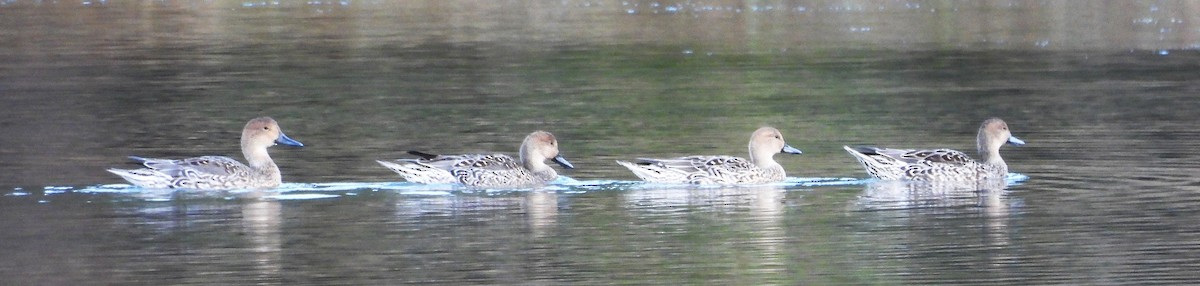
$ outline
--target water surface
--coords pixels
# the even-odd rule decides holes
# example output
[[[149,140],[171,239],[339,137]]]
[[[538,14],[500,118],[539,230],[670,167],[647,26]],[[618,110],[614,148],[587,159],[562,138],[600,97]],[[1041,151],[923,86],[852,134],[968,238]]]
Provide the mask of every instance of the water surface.
[[[1064,1],[563,1],[528,3],[517,1],[146,1],[0,1],[0,142],[0,245],[0,280],[14,284],[664,284],[1119,284],[1186,283],[1200,279],[1200,241],[1196,142],[1200,86],[1200,25],[1195,1],[1068,2]],[[174,192],[131,190],[105,168],[132,166],[124,156],[177,157],[215,154],[238,157],[239,128],[251,117],[269,115],[306,148],[272,148],[288,185],[271,192]],[[1029,145],[1001,151],[1016,176],[1008,187],[983,189],[911,188],[869,181],[842,144],[971,149],[979,122],[999,116]],[[559,171],[569,177],[543,189],[479,190],[404,183],[373,160],[406,157],[405,151],[514,153],[524,135],[539,128],[558,135],[563,153],[579,169]],[[762,186],[706,188],[641,184],[613,160],[698,154],[744,155],[749,133],[763,125],[776,126],[803,155],[775,157],[788,170],[789,182]]]

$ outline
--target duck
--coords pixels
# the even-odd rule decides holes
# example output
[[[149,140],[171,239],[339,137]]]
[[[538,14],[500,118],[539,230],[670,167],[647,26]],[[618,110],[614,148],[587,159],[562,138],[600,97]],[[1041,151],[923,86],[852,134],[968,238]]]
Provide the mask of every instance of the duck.
[[[904,180],[950,182],[968,182],[984,180],[1003,180],[1008,173],[1008,167],[998,151],[1005,144],[1017,146],[1025,145],[1025,141],[1013,136],[1006,122],[999,118],[988,118],[980,126],[977,133],[977,150],[981,160],[977,161],[960,151],[949,149],[894,149],[869,146],[842,147],[857,160],[871,177],[883,180]]]
[[[560,154],[558,141],[552,133],[539,130],[527,135],[520,146],[517,159],[504,154],[474,154],[442,155],[416,151],[407,151],[421,159],[402,159],[391,161],[376,160],[377,163],[398,174],[408,182],[424,184],[461,184],[469,187],[490,188],[529,187],[542,185],[555,180],[559,177],[558,173],[544,161],[551,160],[566,169],[575,169],[573,165]]]
[[[258,117],[247,122],[242,131],[241,140],[241,150],[248,164],[242,163],[232,158],[223,156],[205,156],[180,159],[165,159],[130,156],[132,160],[144,166],[140,169],[121,169],[113,168],[106,170],[119,176],[133,185],[144,188],[163,189],[218,190],[253,189],[257,190],[277,188],[282,183],[280,170],[268,153],[268,148],[278,144],[300,147],[305,145],[285,135],[277,121],[269,117]]]
[[[749,144],[749,159],[730,156],[688,156],[662,159],[654,158],[638,158],[635,162],[617,161],[617,163],[627,168],[643,181],[654,183],[712,185],[762,184],[779,182],[786,179],[784,168],[772,158],[779,153],[802,154],[801,150],[787,144],[779,130],[772,127],[761,127],[751,134]]]

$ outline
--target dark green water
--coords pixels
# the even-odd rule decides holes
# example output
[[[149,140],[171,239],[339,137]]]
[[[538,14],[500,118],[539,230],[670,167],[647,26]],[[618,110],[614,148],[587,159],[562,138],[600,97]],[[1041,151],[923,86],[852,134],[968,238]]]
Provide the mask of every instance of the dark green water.
[[[1200,104],[1200,28],[1195,1],[1068,2],[1064,1],[554,1],[550,2],[492,1],[200,2],[0,1],[0,178],[0,281],[15,285],[135,284],[718,284],[1120,284],[1187,283],[1200,279],[1200,202],[1196,143]],[[890,189],[877,184],[796,184],[741,188],[684,188],[641,185],[613,160],[700,154],[745,156],[748,134],[761,125],[777,126],[803,156],[776,156],[792,178],[865,178],[842,144],[972,149],[977,124],[991,116],[1003,117],[1027,146],[1001,150],[1012,171],[1029,177],[1002,190],[951,193]],[[289,184],[283,195],[111,191],[89,187],[123,182],[103,169],[130,166],[124,156],[176,157],[238,154],[239,127],[262,114],[276,118],[287,133],[308,147],[271,149]],[[492,192],[431,189],[405,184],[373,160],[405,157],[410,149],[440,152],[514,152],[525,134],[540,129],[556,133],[563,152],[579,169],[559,172],[578,181],[542,189]]]

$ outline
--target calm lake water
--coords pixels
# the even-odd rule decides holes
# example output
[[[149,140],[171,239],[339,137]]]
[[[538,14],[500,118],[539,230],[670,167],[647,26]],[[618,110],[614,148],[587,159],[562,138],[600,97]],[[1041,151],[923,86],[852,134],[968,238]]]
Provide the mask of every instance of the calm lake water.
[[[778,285],[817,284],[1115,284],[1194,283],[1200,279],[1200,162],[1200,130],[1200,1],[427,1],[0,1],[0,197],[0,280],[9,285],[162,284],[653,284]],[[124,156],[175,157],[225,154],[240,159],[237,136],[248,118],[272,115],[305,148],[272,148],[287,185],[272,192],[167,192],[127,188],[105,168],[133,167]],[[842,144],[972,149],[979,122],[999,116],[1029,145],[1001,150],[1014,176],[1007,187],[960,190],[871,182]],[[475,190],[404,183],[373,160],[409,157],[404,151],[514,153],[524,135],[537,129],[554,132],[576,170],[558,170],[568,178],[536,190]],[[776,155],[791,177],[787,183],[756,187],[692,188],[641,184],[613,160],[698,154],[745,155],[749,133],[763,125],[776,126],[803,156]]]

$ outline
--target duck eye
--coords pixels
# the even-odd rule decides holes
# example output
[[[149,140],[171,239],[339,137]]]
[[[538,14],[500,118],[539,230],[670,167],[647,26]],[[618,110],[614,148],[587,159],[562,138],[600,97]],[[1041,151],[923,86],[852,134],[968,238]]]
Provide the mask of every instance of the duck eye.
[[[268,126],[264,126],[263,129],[266,130],[270,130],[270,127]]]

